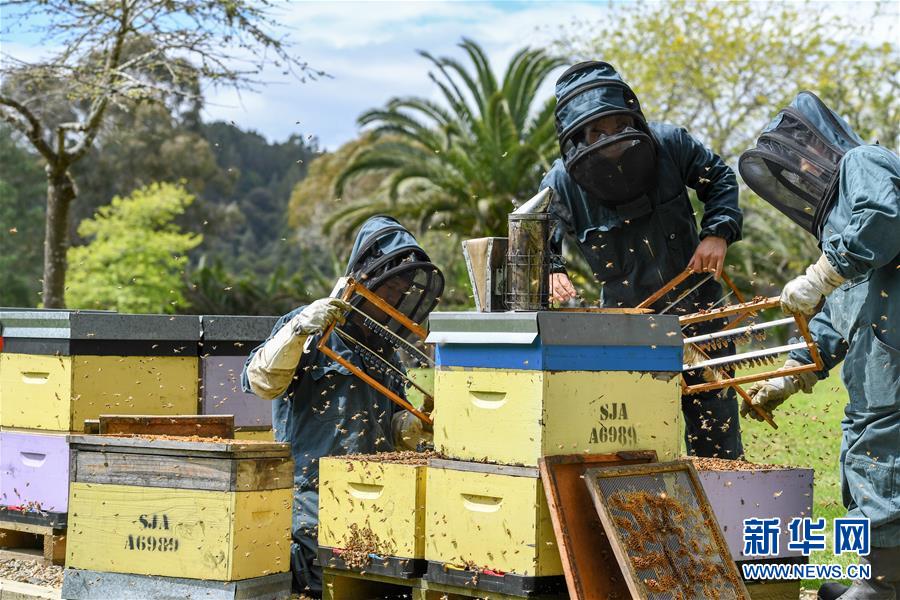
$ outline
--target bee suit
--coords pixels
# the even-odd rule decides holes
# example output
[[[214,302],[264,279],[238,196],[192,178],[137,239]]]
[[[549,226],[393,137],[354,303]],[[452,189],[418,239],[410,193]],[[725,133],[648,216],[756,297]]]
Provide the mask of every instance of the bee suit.
[[[406,425],[415,422],[408,413],[315,348],[325,327],[335,320],[347,318],[340,327],[354,339],[365,342],[363,348],[332,332],[327,344],[337,354],[402,396],[403,384],[373,353],[395,363],[395,350],[382,338],[366,332],[378,326],[365,327],[362,318],[339,299],[327,298],[296,309],[280,318],[268,339],[250,353],[241,376],[243,389],[273,402],[273,425],[277,441],[290,443],[294,464],[291,561],[295,590],[318,595],[322,590],[321,568],[312,564],[317,552],[319,458],[326,456],[392,451],[400,440],[399,422]],[[443,287],[443,277],[412,235],[391,217],[376,216],[363,223],[357,236],[346,271],[418,324],[423,322],[435,305]],[[401,331],[392,320],[379,319],[389,330]],[[376,315],[358,298],[352,304]],[[312,339],[307,353],[302,352],[309,335]]]
[[[809,393],[815,383],[843,360],[841,375],[849,397],[842,422],[841,471],[843,502],[850,516],[870,519],[872,553],[860,560],[872,564],[872,580],[858,581],[840,598],[897,600],[900,577],[900,158],[882,146],[865,144],[843,120],[811,92],[803,92],[786,108],[761,133],[755,148],[743,153],[738,164],[742,177],[755,192],[817,239],[823,255],[800,276],[785,285],[781,302],[787,310],[810,314],[824,297],[824,305],[810,322],[810,328],[826,368],[815,377],[783,377],[756,384],[749,390],[755,404],[772,409],[800,388]],[[791,352],[790,364],[813,362],[807,350]]]

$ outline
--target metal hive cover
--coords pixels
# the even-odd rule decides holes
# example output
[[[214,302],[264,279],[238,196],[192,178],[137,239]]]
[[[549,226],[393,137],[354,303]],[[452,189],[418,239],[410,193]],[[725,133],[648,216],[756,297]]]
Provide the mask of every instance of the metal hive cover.
[[[275,316],[212,315],[200,315],[201,339],[205,341],[235,341],[260,342],[268,338],[279,317]]]
[[[493,313],[469,312],[432,312],[429,318],[429,332],[428,343],[471,344],[531,344],[539,335],[542,346],[573,346],[682,347],[682,337],[677,316],[669,315],[612,313],[565,311],[540,311],[536,312],[515,312]]]
[[[115,340],[150,340],[195,341],[199,339],[200,331],[198,317],[188,315],[134,314],[125,314],[108,311],[88,311],[48,310],[10,311],[3,309],[0,313],[0,331],[5,338]]]
[[[629,591],[633,597],[648,600],[749,600],[750,596],[744,586],[692,465],[688,460],[622,467],[595,468],[585,471],[585,481],[625,578]]]

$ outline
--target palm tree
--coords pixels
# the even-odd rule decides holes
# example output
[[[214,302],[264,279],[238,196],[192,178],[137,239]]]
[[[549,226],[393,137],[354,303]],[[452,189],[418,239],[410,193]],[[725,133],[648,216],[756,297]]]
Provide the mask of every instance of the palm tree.
[[[360,126],[372,126],[373,142],[359,149],[334,182],[338,197],[350,181],[364,174],[380,173],[384,177],[380,195],[353,203],[333,215],[325,226],[330,229],[338,223],[341,229],[352,229],[373,213],[387,212],[402,219],[417,220],[422,230],[434,227],[469,236],[506,235],[506,216],[516,203],[533,196],[542,175],[558,151],[554,122],[555,99],[551,97],[538,106],[536,92],[552,70],[564,63],[540,50],[524,48],[515,54],[499,84],[481,46],[466,38],[460,43],[475,69],[471,72],[457,60],[419,51],[436,69],[428,74],[443,96],[443,103],[416,97],[401,97],[390,100],[385,108],[368,111],[359,118]]]

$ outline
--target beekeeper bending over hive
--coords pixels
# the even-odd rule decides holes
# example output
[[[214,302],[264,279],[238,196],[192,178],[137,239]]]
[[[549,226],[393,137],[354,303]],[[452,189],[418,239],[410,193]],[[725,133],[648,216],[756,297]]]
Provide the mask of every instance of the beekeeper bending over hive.
[[[818,239],[823,255],[800,276],[785,284],[780,300],[787,311],[813,314],[823,297],[826,301],[809,326],[826,367],[822,372],[775,378],[755,384],[748,390],[755,404],[771,411],[799,389],[809,394],[814,384],[843,360],[842,379],[850,396],[842,424],[841,473],[843,500],[849,516],[871,519],[871,555],[860,558],[871,565],[872,579],[854,581],[851,588],[827,583],[819,592],[820,598],[850,600],[897,600],[900,596],[900,371],[900,158],[882,146],[865,144],[844,121],[811,92],[802,92],[789,107],[781,111],[762,133],[755,148],[742,154],[739,164],[740,174],[754,191]],[[808,351],[793,351],[784,367],[813,363]],[[757,419],[753,411],[742,411]]]

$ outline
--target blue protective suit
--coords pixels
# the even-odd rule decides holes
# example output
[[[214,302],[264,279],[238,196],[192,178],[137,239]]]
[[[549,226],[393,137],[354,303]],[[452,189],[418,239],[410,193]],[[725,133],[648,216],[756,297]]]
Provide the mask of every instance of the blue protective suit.
[[[815,339],[826,368],[818,374],[821,379],[843,359],[842,378],[849,396],[842,425],[841,472],[843,501],[850,517],[865,517],[871,520],[873,545],[883,547],[900,546],[900,159],[884,147],[868,145],[848,150],[840,164],[838,197],[825,221],[821,236],[821,250],[833,267],[847,281],[826,298],[823,310],[810,321],[810,332]],[[807,350],[792,352],[791,357],[803,363],[813,362]]]
[[[311,351],[302,356],[292,383],[282,396],[273,401],[273,424],[276,441],[290,443],[294,464],[294,493],[292,519],[291,565],[296,589],[321,594],[322,584],[321,568],[312,564],[317,552],[319,458],[326,456],[392,451],[391,418],[401,408],[315,349],[320,337],[315,335]],[[389,217],[373,217],[363,225],[357,237],[346,272],[348,276],[375,252],[385,254],[406,247],[419,248],[414,238]],[[336,334],[329,337],[330,348],[377,379],[378,374],[370,372],[359,354],[348,348]],[[301,306],[280,318],[274,327],[269,339],[305,307]],[[376,249],[370,245],[374,233],[397,225],[395,232],[380,237]],[[245,392],[251,392],[246,368],[260,346],[251,352],[242,375],[242,386]],[[404,390],[389,383],[401,397]]]
[[[560,255],[563,239],[567,236],[579,249],[600,285],[603,305],[611,307],[634,307],[686,268],[701,239],[710,235],[722,237],[730,244],[741,239],[742,214],[738,206],[738,187],[733,170],[719,157],[679,126],[650,122],[648,127],[658,147],[657,184],[648,195],[653,207],[649,214],[627,221],[589,195],[567,172],[561,159],[555,162],[540,184],[540,188],[551,187],[556,192],[550,211],[560,222],[552,233],[551,250]],[[688,451],[699,456],[727,458],[738,458],[743,455],[737,401],[733,390],[729,389],[682,397]],[[564,78],[557,84],[556,95],[561,98],[574,93],[578,87],[588,88],[589,97],[583,102],[571,102],[558,121],[580,123],[601,115],[631,109],[623,101],[620,87],[603,87],[604,82],[622,82],[621,78],[609,65],[601,69],[582,74],[574,80]],[[722,297],[721,285],[711,279],[669,312],[686,313],[709,307]],[[705,209],[699,231],[687,187],[695,190]],[[700,276],[696,275],[654,306],[659,309],[667,306],[682,292],[695,284]],[[721,328],[721,324],[711,323],[691,330],[691,335]],[[565,272],[565,265],[558,263],[551,266],[551,272]],[[733,353],[733,349],[725,348],[712,355]],[[688,377],[689,383],[700,383],[699,378]]]

